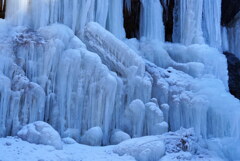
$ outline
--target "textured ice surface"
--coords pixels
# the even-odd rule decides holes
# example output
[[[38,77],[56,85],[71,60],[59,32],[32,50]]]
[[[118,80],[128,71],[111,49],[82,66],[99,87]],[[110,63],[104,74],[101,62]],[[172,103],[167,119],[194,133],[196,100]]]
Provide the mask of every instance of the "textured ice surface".
[[[194,127],[197,134],[200,134],[204,137],[210,137],[214,136],[217,137],[232,136],[239,137],[239,133],[234,129],[238,129],[237,124],[232,124],[232,122],[238,122],[239,116],[240,114],[238,109],[239,105],[239,101],[227,92],[223,83],[219,80],[210,76],[208,77],[206,76],[202,78],[194,78],[188,75],[171,68],[164,70],[150,63],[147,66],[147,70],[152,76],[154,78],[153,83],[153,88],[157,90],[153,90],[153,97],[157,98],[160,104],[166,103],[169,104],[169,125],[171,130],[177,130],[182,126],[187,128]],[[166,94],[164,95],[159,95],[158,92]]]
[[[59,150],[60,150],[64,147],[62,147],[62,142],[60,136],[57,131],[53,129],[50,125],[46,123],[41,121],[37,121],[37,122],[32,123],[25,126],[20,130],[17,134],[20,138],[31,143],[39,144],[50,145],[54,147]]]

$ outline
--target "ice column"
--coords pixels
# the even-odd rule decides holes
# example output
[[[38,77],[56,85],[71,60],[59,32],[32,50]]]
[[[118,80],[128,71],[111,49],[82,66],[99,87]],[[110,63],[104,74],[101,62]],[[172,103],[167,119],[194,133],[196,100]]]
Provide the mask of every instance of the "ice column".
[[[97,0],[96,3],[96,22],[98,22],[101,26],[105,28],[106,27],[106,23],[107,19],[108,11],[109,0]]]
[[[222,35],[222,47],[223,51],[229,51],[229,43],[228,36],[228,32],[226,27],[222,27],[221,29]]]
[[[221,35],[221,0],[213,0],[215,1],[209,0],[204,0],[203,15],[203,27],[206,43],[213,47],[220,49],[221,49],[222,42]]]
[[[178,1],[180,0],[175,0],[174,18],[175,20],[173,37],[173,41],[176,42],[182,43],[182,44],[187,45],[196,44],[194,43],[200,44],[204,43],[202,28],[202,18],[203,4],[203,0],[184,0]]]
[[[142,4],[141,12],[140,27],[140,37],[149,40],[158,40],[163,42],[165,38],[164,33],[164,27],[162,19],[163,10],[159,0],[141,0]]]
[[[240,35],[239,37],[240,33],[240,13],[238,13],[238,14],[235,19],[235,20],[232,25],[232,26],[228,28],[228,32],[229,44],[229,48],[230,52],[234,53],[239,59],[240,57]]]
[[[112,0],[110,1],[109,2],[109,9],[108,20],[108,24],[107,29],[112,33],[118,38],[121,39],[125,38],[125,31],[123,25],[123,0]]]

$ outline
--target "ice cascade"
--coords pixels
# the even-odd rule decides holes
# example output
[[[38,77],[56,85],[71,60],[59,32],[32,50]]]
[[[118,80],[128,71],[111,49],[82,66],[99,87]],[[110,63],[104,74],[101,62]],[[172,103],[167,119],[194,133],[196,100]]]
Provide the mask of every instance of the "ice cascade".
[[[228,92],[227,60],[221,53],[221,44],[225,44],[223,48],[228,48],[228,43],[224,39],[229,36],[229,50],[237,50],[232,42],[237,42],[233,35],[239,32],[239,21],[230,29],[222,29],[225,35],[221,34],[220,21],[220,0],[217,0],[210,4],[210,0],[176,0],[173,41],[177,43],[164,43],[164,28],[162,20],[162,7],[159,0],[141,0],[140,40],[134,39],[125,40],[125,32],[123,26],[123,0],[21,0],[7,0],[6,20],[0,19],[0,136],[15,135],[24,125],[38,121],[43,121],[48,123],[64,137],[70,137],[79,142],[84,142],[91,145],[108,145],[114,132],[121,131],[122,140],[141,136],[162,134],[170,130],[175,131],[182,127],[189,128],[193,127],[197,135],[206,139],[214,137],[221,138],[227,137],[240,138],[240,130],[239,126],[240,118],[240,102]],[[88,142],[90,136],[97,139],[93,144]],[[114,142],[120,140],[113,138]]]

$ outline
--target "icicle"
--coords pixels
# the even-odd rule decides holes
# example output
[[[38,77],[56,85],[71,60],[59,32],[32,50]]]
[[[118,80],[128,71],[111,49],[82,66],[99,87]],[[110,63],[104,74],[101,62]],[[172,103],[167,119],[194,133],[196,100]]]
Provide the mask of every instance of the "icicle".
[[[240,35],[239,37],[240,33],[240,11],[235,17],[235,18],[231,25],[228,29],[229,46],[229,48],[230,52],[234,53],[240,60]]]
[[[229,43],[228,36],[228,32],[226,27],[222,27],[221,29],[222,37],[222,50],[225,51],[229,51]]]
[[[162,7],[159,0],[141,0],[142,4],[141,12],[140,29],[140,37],[144,39],[151,40],[158,40],[163,42],[165,38],[164,33],[164,28],[162,19],[163,11]]]
[[[123,0],[111,0],[109,1],[109,5],[108,22],[107,29],[112,33],[118,38],[121,39],[125,38],[125,31],[123,25]]]
[[[98,22],[102,27],[106,28],[106,24],[108,11],[109,0],[97,0],[96,3],[96,22]]]
[[[208,44],[213,47],[220,49],[221,49],[222,42],[221,35],[221,4],[222,0],[213,0],[215,1],[209,0],[204,0],[203,15],[203,29],[206,42]]]

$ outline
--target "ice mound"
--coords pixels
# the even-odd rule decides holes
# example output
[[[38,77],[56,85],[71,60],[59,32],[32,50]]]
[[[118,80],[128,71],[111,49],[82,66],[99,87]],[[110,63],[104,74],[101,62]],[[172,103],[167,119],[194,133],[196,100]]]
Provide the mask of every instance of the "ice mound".
[[[39,144],[50,145],[54,147],[59,150],[60,150],[63,148],[61,139],[59,133],[55,130],[48,124],[44,122],[40,121],[36,121],[38,122],[31,123],[23,127],[17,134],[20,138],[31,143]]]
[[[81,139],[81,143],[88,145],[94,146],[98,146],[102,145],[103,133],[102,129],[99,127],[94,127],[90,129],[85,132]]]
[[[165,151],[165,145],[163,139],[157,136],[146,136],[144,137],[136,138],[125,141],[116,146],[115,150],[113,151],[121,156],[126,154],[129,155],[133,156],[137,161],[157,161],[164,155]]]
[[[126,140],[131,139],[131,137],[126,133],[120,130],[117,129],[113,131],[111,136],[110,143],[113,145],[118,144]]]

